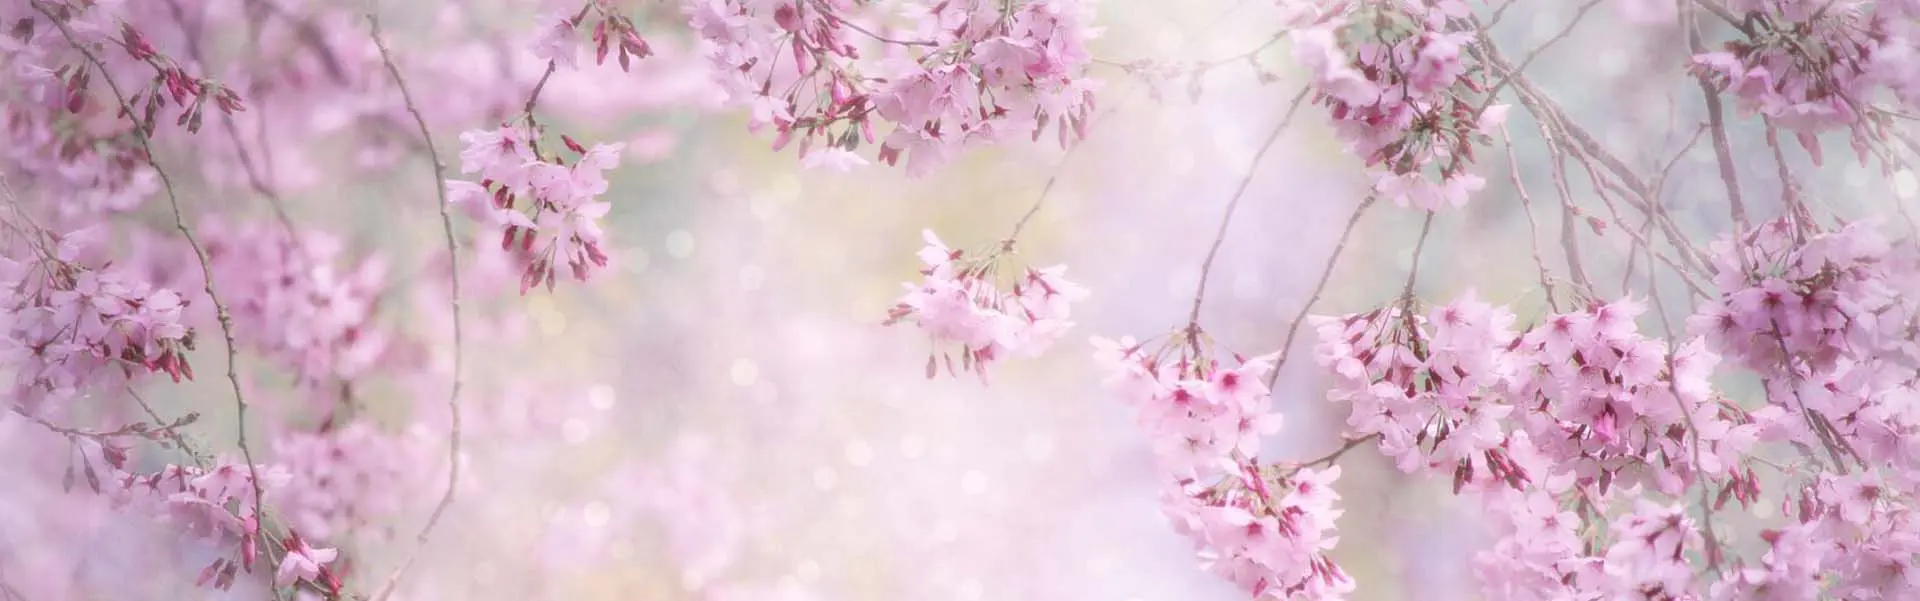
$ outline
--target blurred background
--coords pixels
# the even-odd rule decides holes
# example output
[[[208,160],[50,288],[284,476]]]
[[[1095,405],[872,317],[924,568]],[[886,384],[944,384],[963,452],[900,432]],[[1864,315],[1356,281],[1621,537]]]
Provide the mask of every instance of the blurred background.
[[[1161,518],[1151,454],[1130,410],[1103,391],[1087,337],[1154,336],[1182,324],[1225,204],[1243,176],[1253,178],[1211,273],[1201,321],[1226,349],[1252,356],[1277,350],[1369,183],[1331,135],[1324,109],[1306,104],[1275,149],[1249,164],[1305,80],[1289,58],[1273,4],[1254,0],[1107,0],[1098,4],[1099,116],[1077,149],[1018,144],[975,151],[923,179],[878,165],[847,173],[802,170],[796,157],[745,131],[746,115],[722,106],[689,39],[666,34],[650,39],[660,54],[629,75],[609,66],[555,74],[541,101],[542,122],[583,141],[629,143],[608,195],[612,268],[591,282],[514,296],[518,274],[482,239],[463,260],[469,292],[464,473],[455,503],[395,599],[1186,601],[1242,599],[1231,585],[1199,569],[1192,547]],[[381,301],[377,322],[410,340],[429,375],[361,389],[358,408],[413,456],[399,478],[369,486],[403,492],[403,511],[347,528],[339,543],[369,567],[349,582],[373,582],[406,553],[443,480],[448,321],[433,255],[441,241],[424,156],[388,137],[334,139],[286,159],[288,212],[296,223],[333,232],[353,254],[385,257],[392,294]],[[1705,240],[1726,229],[1710,147],[1688,143],[1702,117],[1697,89],[1678,73],[1685,46],[1674,27],[1624,27],[1610,7],[1521,0],[1493,28],[1511,57],[1548,42],[1580,14],[1581,28],[1539,55],[1528,72],[1615,152],[1645,170],[1680,155],[1666,188],[1672,212]],[[1035,266],[1061,265],[1093,295],[1074,308],[1076,328],[1040,359],[1004,361],[990,382],[923,375],[929,341],[913,327],[881,325],[905,282],[917,282],[923,228],[957,247],[982,248],[1004,238],[1052,178],[1058,180],[1022,237],[1016,260]],[[1441,483],[1407,479],[1367,451],[1343,459],[1341,538],[1335,557],[1360,584],[1355,599],[1476,599],[1469,561],[1485,533]],[[534,36],[524,5],[451,9],[428,2],[384,7],[393,50],[419,94],[445,97],[429,116],[443,157],[497,105],[522,98],[542,65],[434,41],[443,28],[476,28],[518,41]],[[1437,303],[1474,289],[1487,301],[1512,303],[1524,322],[1544,313],[1528,232],[1503,151],[1479,159],[1488,188],[1464,208],[1436,217],[1416,294]],[[1365,311],[1393,300],[1405,280],[1423,214],[1384,203],[1366,213],[1315,313]],[[1287,424],[1265,447],[1272,459],[1317,457],[1340,445],[1346,411],[1329,403],[1304,330],[1274,396]],[[101,524],[46,521],[50,507],[74,501],[52,484],[56,468],[24,468],[4,495],[19,508],[0,520],[16,558],[1,574],[86,569],[35,554],[31,545],[87,530],[94,541],[136,536]],[[134,552],[52,597],[109,598],[127,577],[151,581],[171,599],[206,560],[189,548],[178,558]],[[213,449],[231,449],[231,402],[221,379],[207,377],[148,393],[166,412],[201,412],[194,434]],[[1888,206],[1883,175],[1843,159],[1810,174],[1838,215],[1878,215]],[[1553,184],[1534,121],[1513,111],[1518,179],[1542,199]],[[1778,214],[1772,167],[1755,130],[1736,136],[1758,214]],[[1582,225],[1596,281],[1619,282],[1630,241],[1613,229],[1597,236]],[[1119,66],[1141,59],[1190,64],[1244,55],[1200,75],[1149,84]],[[396,115],[393,91],[370,77],[343,112]],[[287,378],[242,358],[267,420]],[[344,54],[374,52],[349,13],[338,28]],[[1559,232],[1559,208],[1537,205],[1540,229]],[[218,343],[194,356],[203,374],[216,374]],[[195,190],[222,190],[215,177],[195,177]],[[477,81],[513,81],[488,96]],[[635,10],[671,18],[666,6]]]

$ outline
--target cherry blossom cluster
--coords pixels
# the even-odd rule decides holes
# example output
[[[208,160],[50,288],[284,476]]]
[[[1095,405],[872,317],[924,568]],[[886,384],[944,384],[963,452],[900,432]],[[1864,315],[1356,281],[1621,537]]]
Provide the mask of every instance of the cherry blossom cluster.
[[[16,27],[6,35],[0,35],[0,63],[9,66],[0,75],[0,140],[0,173],[46,174],[31,181],[39,190],[27,190],[29,197],[37,197],[41,191],[65,199],[48,215],[67,220],[102,212],[130,210],[159,187],[154,172],[146,168],[123,125],[104,127],[98,110],[84,113],[68,109],[85,91],[80,61],[57,29],[25,3],[0,8],[0,21]],[[106,10],[95,8],[74,21],[81,24],[106,14]]]
[[[1524,432],[1531,453],[1606,489],[1622,474],[1649,483],[1667,495],[1679,494],[1696,475],[1731,478],[1736,493],[1751,490],[1751,471],[1740,472],[1739,458],[1755,443],[1759,428],[1738,408],[1720,403],[1708,382],[1719,359],[1697,338],[1670,353],[1665,342],[1638,334],[1634,320],[1646,309],[1640,302],[1625,299],[1546,317],[1541,324],[1516,334],[1509,331],[1515,317],[1506,308],[1489,305],[1469,294],[1420,317],[1398,307],[1347,316],[1319,318],[1318,358],[1336,374],[1328,399],[1352,405],[1349,425],[1357,435],[1380,436],[1379,447],[1406,472],[1444,468],[1453,474],[1456,489],[1484,480],[1522,489],[1538,480],[1511,457],[1514,432]]]
[[[1476,32],[1460,25],[1468,14],[1463,0],[1397,0],[1389,2],[1338,2],[1322,7],[1300,2],[1302,25],[1290,32],[1296,58],[1311,73],[1315,101],[1327,107],[1346,150],[1364,160],[1377,192],[1401,205],[1427,210],[1463,206],[1472,194],[1484,187],[1485,180],[1472,172],[1475,145],[1489,145],[1492,135],[1504,122],[1507,106],[1492,103],[1488,69],[1467,57],[1467,47],[1475,43]]]
[[[174,526],[182,536],[209,542],[221,553],[201,571],[196,584],[225,590],[233,585],[240,571],[252,573],[263,554],[262,544],[274,544],[255,501],[256,492],[275,492],[289,480],[287,472],[266,465],[220,462],[207,469],[195,466],[168,465],[152,473],[121,473],[115,480],[117,487],[111,494],[123,505]],[[277,568],[283,585],[293,583],[292,574],[336,590],[339,582],[321,565],[333,560],[331,549],[322,552],[304,546],[295,533],[281,542],[288,545]]]
[[[578,156],[571,166],[558,153],[547,155],[538,148],[539,130],[529,123],[526,128],[504,123],[499,129],[469,131],[460,136],[467,147],[461,153],[462,173],[477,174],[481,181],[448,180],[448,200],[492,231],[499,230],[502,248],[515,248],[527,257],[520,288],[523,293],[543,283],[550,289],[554,286],[559,267],[565,266],[574,278],[583,282],[609,263],[599,222],[612,206],[599,198],[609,189],[604,172],[617,164],[625,143],[597,144],[590,149],[563,135],[564,146]]]
[[[563,65],[571,69],[578,67],[578,56],[581,45],[580,34],[590,13],[594,18],[589,43],[594,47],[595,65],[603,65],[612,50],[617,57],[617,62],[623,70],[630,70],[632,61],[649,57],[653,54],[652,48],[640,34],[632,19],[616,12],[612,0],[589,0],[575,14],[550,13],[540,16],[541,34],[533,43],[532,50],[536,57],[555,65]]]
[[[139,160],[140,152],[123,137],[91,133],[88,129],[69,126],[70,116],[7,97],[0,105],[0,172],[46,174],[34,179],[30,187],[20,192],[27,197],[47,196],[60,198],[46,217],[58,223],[78,223],[98,215],[131,211],[159,189],[160,183],[156,173]],[[0,75],[0,86],[11,86],[15,80]],[[14,61],[23,59],[0,55],[0,61]]]
[[[1828,231],[1802,218],[1782,218],[1716,244],[1717,283],[1724,294],[1689,320],[1689,328],[1711,340],[1716,348],[1765,379],[1768,405],[1754,414],[1768,425],[1768,436],[1831,452],[1834,462],[1891,467],[1890,479],[1909,492],[1920,490],[1920,463],[1915,462],[1914,432],[1920,432],[1920,414],[1912,407],[1920,377],[1920,349],[1914,342],[1920,319],[1912,292],[1917,257],[1909,245],[1892,246],[1864,222]]]
[[[1790,598],[1794,599],[1818,598],[1823,593],[1838,598],[1908,599],[1920,593],[1920,574],[1914,569],[1913,558],[1920,553],[1920,517],[1914,514],[1912,494],[1890,489],[1871,472],[1846,475],[1824,474],[1781,501],[1780,511],[1793,520],[1784,526],[1763,531],[1760,536],[1767,549],[1758,561],[1741,565],[1738,571],[1713,587],[1714,599]]]
[[[186,301],[172,290],[155,287],[123,268],[99,259],[100,229],[90,229],[58,234],[38,229],[30,223],[7,223],[17,236],[14,247],[27,250],[21,260],[0,256],[0,321],[7,335],[0,342],[0,368],[13,372],[15,380],[7,388],[10,397],[26,409],[36,409],[43,403],[71,398],[98,387],[122,383],[148,372],[163,372],[176,381],[194,376],[185,354],[194,347],[194,334],[181,317]]]
[[[359,378],[374,370],[389,344],[384,330],[373,323],[375,303],[387,284],[384,264],[376,259],[345,263],[345,245],[325,231],[312,229],[290,230],[281,223],[256,221],[233,224],[209,222],[201,228],[209,264],[223,293],[235,299],[227,305],[235,322],[237,340],[269,360],[292,371],[296,386],[317,394],[330,395],[335,392],[322,387]]]
[[[144,85],[111,92],[104,115],[127,118],[131,125],[150,136],[157,130],[159,110],[171,104],[181,109],[172,122],[190,132],[199,132],[208,101],[227,116],[246,109],[236,91],[212,79],[192,74],[177,60],[159,51],[136,23],[143,14],[121,2],[78,2],[28,0],[27,5],[9,11],[7,22],[17,24],[12,40],[36,58],[50,58],[59,63],[32,62],[23,64],[42,86],[29,94],[54,103],[77,115],[90,108],[90,91],[102,69],[138,65],[153,73]],[[76,46],[93,49],[91,59],[73,50]],[[111,56],[101,56],[103,49],[113,49]],[[126,114],[129,108],[139,114]],[[46,21],[49,15],[58,22]]]
[[[1332,531],[1341,511],[1333,506],[1340,496],[1330,487],[1340,474],[1338,465],[1321,471],[1299,465],[1262,464],[1258,458],[1263,437],[1279,431],[1283,417],[1272,409],[1270,391],[1264,381],[1274,364],[1274,355],[1241,360],[1231,369],[1206,351],[1196,329],[1188,328],[1154,351],[1131,338],[1112,340],[1094,337],[1095,359],[1108,374],[1106,385],[1135,411],[1155,453],[1166,487],[1161,496],[1162,509],[1176,531],[1192,540],[1207,570],[1232,582],[1252,596],[1288,599],[1333,599],[1352,591],[1355,583],[1326,555],[1339,541]]]
[[[291,431],[274,437],[272,445],[276,466],[289,476],[284,485],[277,490],[275,508],[288,520],[291,528],[314,540],[333,541],[361,525],[376,522],[399,511],[410,491],[408,478],[418,472],[422,449],[408,438],[387,434],[368,421],[355,421],[343,426],[326,425],[314,432]]]
[[[1734,97],[1744,111],[1765,116],[1772,124],[1791,130],[1817,161],[1822,157],[1816,134],[1828,129],[1845,128],[1852,131],[1854,144],[1865,161],[1869,126],[1884,128],[1885,116],[1872,106],[1877,90],[1890,87],[1911,100],[1918,84],[1910,38],[1894,34],[1912,32],[1912,27],[1898,24],[1912,18],[1896,7],[1900,2],[1764,0],[1743,0],[1728,3],[1743,19],[1737,28],[1743,37],[1725,42],[1724,49],[1693,56],[1693,67]]]
[[[972,371],[985,381],[991,364],[1011,355],[1039,356],[1074,324],[1069,320],[1071,304],[1089,294],[1083,287],[1063,279],[1064,266],[1036,269],[1028,267],[1009,283],[1002,281],[1007,246],[979,255],[968,255],[964,250],[948,248],[930,229],[922,232],[927,245],[919,252],[924,280],[919,284],[905,284],[907,291],[890,311],[886,323],[890,325],[910,318],[934,340],[935,348],[927,360],[926,377],[935,378],[943,364],[949,375],[957,375],[953,353],[940,347],[958,344],[959,370]]]
[[[897,15],[871,14],[867,3],[850,0],[687,0],[683,6],[693,28],[707,43],[716,76],[735,104],[752,108],[751,130],[773,126],[776,150],[798,139],[807,165],[846,170],[867,163],[854,152],[861,144],[880,144],[876,158],[894,166],[904,158],[909,175],[922,175],[944,164],[961,149],[1021,137],[1041,138],[1051,126],[1062,144],[1083,135],[1093,107],[1094,82],[1082,74],[1091,60],[1084,43],[1098,33],[1087,25],[1089,10],[1081,0],[1008,0],[909,4]],[[903,26],[882,28],[890,15],[906,22]],[[893,125],[883,138],[875,132],[877,122]]]
[[[1723,404],[1709,381],[1720,359],[1696,337],[1670,350],[1665,342],[1639,334],[1635,321],[1647,308],[1636,300],[1622,299],[1581,311],[1550,316],[1516,340],[1516,380],[1506,394],[1513,403],[1531,409],[1518,416],[1547,460],[1604,489],[1631,481],[1677,498],[1701,479],[1726,480],[1726,493],[1736,495],[1743,503],[1751,500],[1755,477],[1742,460],[1755,444],[1759,428],[1737,405]]]

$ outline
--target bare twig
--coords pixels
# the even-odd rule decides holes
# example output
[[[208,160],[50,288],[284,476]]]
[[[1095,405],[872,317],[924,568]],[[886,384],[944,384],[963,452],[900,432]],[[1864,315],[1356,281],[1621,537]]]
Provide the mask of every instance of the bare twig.
[[[461,432],[461,412],[459,398],[463,383],[463,332],[461,322],[461,297],[459,273],[459,247],[448,210],[445,169],[425,120],[417,105],[384,40],[378,16],[371,1],[365,16],[369,26],[370,36],[377,48],[387,70],[392,77],[425,143],[432,165],[442,227],[449,256],[449,269],[453,326],[453,375],[447,404],[450,415],[449,446],[448,450],[449,468],[446,489],[426,522],[416,536],[415,547],[397,569],[390,575],[374,597],[374,601],[384,601],[392,594],[402,577],[414,562],[454,498],[460,474]],[[530,122],[534,104],[547,79],[544,75],[527,103],[528,117]],[[550,63],[546,75],[551,75],[554,66]]]
[[[1692,408],[1688,407],[1677,386],[1674,353],[1679,349],[1669,348],[1665,354],[1668,388],[1685,420],[1691,444],[1692,468],[1697,472],[1701,465],[1701,450],[1700,431],[1693,417]],[[1699,506],[1702,513],[1703,533],[1709,548],[1707,555],[1709,569],[1718,573],[1723,559],[1722,545],[1716,533],[1713,517],[1713,508],[1709,494],[1709,487],[1703,481],[1699,486]],[[1678,342],[1674,330],[1659,293],[1654,270],[1649,267],[1646,277],[1650,299],[1653,304],[1668,340]],[[1652,246],[1646,246],[1645,251],[1651,255]]]
[[[1426,245],[1436,213],[1432,211],[1428,211],[1425,218],[1412,255],[1408,275],[1401,296],[1402,303],[1410,303],[1414,297],[1414,292],[1420,265],[1420,261]]]
[[[1343,445],[1328,453],[1305,462],[1291,465],[1284,473],[1284,477],[1289,477],[1306,468],[1324,465],[1331,465],[1336,462],[1347,453],[1367,443],[1379,438],[1380,434],[1371,434],[1366,436],[1346,440]]]
[[[1546,298],[1549,307],[1558,312],[1559,306],[1555,296],[1551,273],[1544,260],[1540,240],[1538,222],[1534,211],[1531,197],[1526,189],[1521,177],[1517,157],[1514,151],[1511,137],[1504,125],[1501,130],[1510,169],[1510,178],[1521,201],[1528,223],[1532,254]]]
[[[1276,383],[1282,368],[1286,363],[1301,325],[1305,322],[1313,307],[1319,300],[1327,285],[1338,261],[1365,211],[1376,202],[1376,197],[1370,195],[1361,201],[1347,222],[1346,226],[1330,255],[1310,296],[1302,305],[1289,325],[1287,334],[1276,362],[1269,374],[1267,383],[1270,389]]]
[[[1187,322],[1189,333],[1195,331],[1212,263],[1224,240],[1236,208],[1256,174],[1261,160],[1268,151],[1275,146],[1281,135],[1287,128],[1312,87],[1306,85],[1294,98],[1289,108],[1251,160],[1246,174],[1240,181],[1226,208],[1214,239],[1202,264],[1194,300]]]
[[[1563,211],[1561,223],[1561,243],[1566,264],[1573,282],[1589,297],[1597,293],[1582,263],[1578,242],[1576,221],[1579,212],[1574,204],[1565,173],[1565,154],[1560,149],[1550,131],[1550,127],[1543,121],[1541,125],[1551,156],[1552,164],[1550,171],[1557,192],[1560,198]]]
[[[1501,79],[1488,89],[1485,100],[1479,110],[1483,111],[1494,102],[1500,92],[1512,81],[1513,77],[1525,71],[1528,66],[1554,44],[1568,37],[1591,10],[1599,4],[1600,0],[1589,0],[1578,8],[1572,19],[1554,36],[1531,50],[1518,65],[1504,74]]]
[[[164,430],[171,440],[201,469],[207,469],[209,465],[208,461],[189,443],[178,428]],[[157,423],[167,423],[137,391],[130,386],[125,389],[130,397],[134,399],[147,415]]]

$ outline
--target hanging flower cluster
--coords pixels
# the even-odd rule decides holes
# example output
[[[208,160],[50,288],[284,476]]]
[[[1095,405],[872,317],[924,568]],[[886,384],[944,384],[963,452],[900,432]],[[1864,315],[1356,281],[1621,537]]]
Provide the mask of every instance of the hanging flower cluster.
[[[315,540],[329,541],[347,533],[358,524],[376,523],[400,510],[411,488],[407,475],[421,472],[416,467],[424,458],[414,440],[381,432],[372,422],[356,421],[343,426],[328,425],[317,432],[289,432],[273,438],[275,464],[289,476],[285,484],[277,490],[275,508],[285,515],[292,528]]]
[[[926,266],[920,271],[925,278],[919,285],[906,284],[907,293],[900,297],[885,323],[890,325],[910,318],[933,339],[936,346],[926,365],[927,378],[935,378],[943,364],[950,375],[957,375],[952,353],[939,346],[958,344],[959,369],[974,372],[985,382],[990,365],[1010,355],[1038,356],[1070,328],[1070,305],[1088,295],[1085,289],[1062,278],[1063,266],[1040,269],[1027,268],[1009,284],[1000,281],[1006,248],[979,256],[969,256],[962,250],[948,248],[930,229],[922,233],[927,244],[917,255]]]
[[[1863,161],[1868,157],[1867,141],[1886,137],[1867,133],[1869,128],[1884,132],[1889,125],[1888,116],[1872,105],[1879,90],[1890,87],[1911,102],[1920,86],[1920,64],[1912,49],[1912,15],[1900,8],[1901,2],[1766,0],[1741,0],[1727,4],[1743,18],[1738,28],[1741,37],[1724,43],[1724,49],[1692,57],[1692,68],[1732,96],[1746,113],[1763,115],[1773,124],[1793,132],[1817,163],[1823,159],[1817,136],[1822,131],[1843,128],[1851,131],[1853,145]]]
[[[228,304],[239,341],[292,372],[296,385],[331,402],[334,391],[324,388],[364,376],[376,369],[380,358],[388,348],[386,332],[373,322],[377,297],[387,286],[385,264],[377,259],[347,263],[342,260],[348,252],[343,243],[326,232],[309,229],[293,231],[280,222],[255,222],[236,224],[209,222],[201,228],[210,269],[222,293],[236,300]]]
[[[922,175],[949,161],[961,149],[1025,136],[1037,140],[1052,126],[1062,144],[1081,136],[1092,112],[1094,83],[1081,73],[1092,62],[1084,43],[1096,35],[1082,0],[1010,0],[1006,2],[946,2],[912,5],[900,15],[905,25],[883,29],[858,10],[867,4],[848,0],[687,0],[682,4],[693,28],[707,42],[716,77],[736,104],[753,109],[749,129],[774,128],[776,150],[798,139],[809,164],[845,169],[867,162],[852,152],[862,144],[879,144],[878,158],[892,166],[905,158],[909,175]],[[876,122],[892,125],[891,133],[876,134]]]
[[[1291,34],[1296,58],[1312,73],[1315,100],[1329,109],[1337,132],[1349,152],[1364,160],[1377,192],[1401,205],[1426,210],[1463,206],[1470,195],[1484,187],[1485,180],[1472,172],[1475,146],[1491,144],[1491,136],[1504,122],[1507,106],[1491,103],[1489,69],[1465,55],[1477,32],[1460,28],[1468,7],[1462,0],[1396,0],[1388,2],[1338,2],[1313,10]]]
[[[1920,413],[1911,402],[1920,396],[1920,348],[1914,341],[1920,329],[1920,307],[1914,303],[1912,274],[1917,260],[1912,247],[1893,248],[1864,222],[1829,231],[1801,218],[1782,218],[1716,244],[1717,282],[1723,294],[1688,321],[1691,329],[1711,341],[1715,348],[1764,378],[1768,404],[1754,413],[1767,427],[1769,437],[1828,452],[1835,462],[1889,466],[1888,477],[1908,492],[1920,491],[1920,471],[1914,434],[1920,433]]]
[[[1162,510],[1176,531],[1192,540],[1206,569],[1232,582],[1252,596],[1288,599],[1333,599],[1352,591],[1355,583],[1327,555],[1337,543],[1333,524],[1342,512],[1334,507],[1340,496],[1330,487],[1340,474],[1338,465],[1323,470],[1258,461],[1262,438],[1278,431],[1283,423],[1264,381],[1276,358],[1271,355],[1241,360],[1231,369],[1202,344],[1197,329],[1188,328],[1154,352],[1129,337],[1116,341],[1095,337],[1095,358],[1108,374],[1107,386],[1135,411],[1154,451],[1165,487],[1161,496]]]
[[[23,261],[0,257],[0,326],[7,334],[0,342],[0,368],[12,372],[15,379],[6,389],[17,406],[31,410],[50,400],[68,399],[94,388],[126,381],[145,372],[163,372],[176,381],[193,378],[193,371],[185,356],[194,346],[194,334],[181,318],[186,302],[172,290],[155,287],[122,268],[98,260],[101,229],[56,233],[37,229],[32,224],[7,222],[25,251]]]
[[[543,283],[550,289],[554,286],[559,266],[565,266],[576,280],[584,281],[609,263],[599,222],[612,206],[599,198],[609,189],[604,172],[617,164],[625,144],[596,144],[590,149],[563,135],[565,147],[578,156],[570,166],[558,154],[546,155],[538,147],[539,129],[504,124],[499,129],[470,131],[460,136],[466,147],[461,154],[462,172],[479,174],[480,182],[448,180],[448,200],[492,230],[500,230],[501,246],[528,255],[520,286],[522,294]]]

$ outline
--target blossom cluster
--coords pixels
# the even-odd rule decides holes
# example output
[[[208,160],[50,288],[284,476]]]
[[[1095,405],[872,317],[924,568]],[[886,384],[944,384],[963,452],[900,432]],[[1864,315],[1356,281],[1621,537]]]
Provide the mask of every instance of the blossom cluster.
[[[984,381],[988,376],[988,366],[1013,354],[1036,356],[1050,346],[1074,324],[1069,320],[1071,304],[1087,295],[1085,288],[1063,279],[1064,265],[1042,269],[1028,268],[1008,286],[997,282],[1004,253],[990,253],[976,257],[946,246],[930,229],[922,233],[927,245],[917,254],[923,263],[921,284],[905,284],[907,292],[897,300],[886,321],[890,325],[910,318],[938,344],[959,344],[960,369],[976,373]],[[932,379],[943,364],[950,375],[957,375],[952,354],[937,347],[928,359],[926,373]]]
[[[908,24],[884,29],[856,9],[867,4],[845,0],[687,0],[683,6],[693,28],[707,43],[715,75],[736,105],[752,107],[751,130],[773,126],[776,150],[792,143],[797,135],[808,165],[845,169],[867,163],[853,151],[863,143],[880,145],[876,158],[893,166],[905,158],[909,174],[922,175],[947,162],[959,149],[1028,135],[1037,141],[1052,126],[1062,144],[1083,135],[1093,107],[1094,82],[1082,74],[1092,60],[1084,44],[1098,33],[1087,25],[1089,9],[1079,0],[1023,0],[1004,2],[948,2],[909,5],[897,16]],[[876,132],[876,121],[893,126],[882,138]]]
[[[1475,145],[1489,145],[1492,135],[1504,122],[1507,106],[1492,103],[1488,68],[1467,58],[1466,49],[1475,43],[1476,31],[1459,27],[1468,13],[1463,0],[1408,0],[1391,2],[1337,2],[1316,9],[1308,4],[1297,19],[1304,23],[1290,33],[1296,58],[1311,74],[1315,100],[1328,108],[1337,132],[1349,152],[1365,160],[1375,191],[1401,205],[1427,210],[1463,206],[1472,194],[1485,186],[1485,180],[1472,172]]]
[[[181,317],[186,301],[172,290],[155,287],[126,269],[98,259],[101,229],[89,229],[59,234],[37,229],[30,223],[8,223],[27,252],[21,261],[0,256],[0,321],[7,335],[0,342],[0,366],[15,375],[6,391],[19,405],[32,411],[45,402],[72,398],[98,386],[126,381],[142,373],[164,372],[177,381],[194,376],[185,354],[194,347],[194,334]]]
[[[611,5],[610,0],[589,0],[576,14],[548,13],[539,18],[542,27],[540,36],[533,42],[531,50],[534,56],[556,66],[563,65],[571,69],[578,67],[578,55],[581,48],[580,33],[590,12],[595,17],[589,43],[593,45],[596,65],[604,64],[611,51],[616,51],[617,61],[623,70],[629,70],[634,60],[647,58],[653,54],[652,48],[641,35],[631,18],[618,14]]]
[[[1497,598],[1526,599],[1581,590],[1663,591],[1677,597],[1691,590],[1692,569],[1677,557],[1679,545],[1716,559],[1723,550],[1700,543],[1683,510],[1644,504],[1614,522],[1611,546],[1598,556],[1589,553],[1588,536],[1558,506],[1570,498],[1602,511],[1607,505],[1655,493],[1682,500],[1690,489],[1717,491],[1720,505],[1737,498],[1743,505],[1758,499],[1758,479],[1745,457],[1757,444],[1760,426],[1739,407],[1720,402],[1709,381],[1719,360],[1698,337],[1674,350],[1637,332],[1636,319],[1647,307],[1631,299],[1592,304],[1585,310],[1549,315],[1538,325],[1513,333],[1513,313],[1467,294],[1422,316],[1399,306],[1346,316],[1317,318],[1320,337],[1315,354],[1336,376],[1327,398],[1352,405],[1351,436],[1379,436],[1379,447],[1405,472],[1451,473],[1454,490],[1486,499],[1490,507],[1504,507],[1502,538],[1485,552],[1479,568],[1486,593]],[[1622,531],[1647,530],[1642,538],[1627,537]]]
[[[344,243],[324,231],[312,229],[291,230],[282,223],[257,221],[237,224],[210,221],[201,228],[208,264],[223,295],[234,299],[226,304],[236,325],[236,339],[261,355],[292,371],[296,385],[330,402],[335,391],[322,388],[361,377],[373,371],[389,344],[383,329],[373,323],[376,301],[387,285],[384,264],[376,259],[347,263]]]
[[[211,467],[168,465],[152,473],[121,472],[113,481],[116,487],[111,493],[118,502],[175,527],[181,535],[210,543],[222,553],[201,570],[196,584],[224,590],[232,586],[241,571],[252,573],[263,554],[262,544],[273,544],[272,535],[263,527],[264,513],[253,501],[256,494],[279,490],[291,478],[285,471],[271,466],[220,461]],[[333,549],[315,549],[305,544],[295,532],[279,542],[284,546],[275,581],[282,587],[302,580],[321,584],[338,591],[339,579],[324,565],[334,560],[337,554]]]
[[[492,231],[500,231],[502,248],[516,248],[527,257],[520,288],[523,293],[543,283],[551,290],[559,267],[564,265],[575,279],[584,281],[609,263],[599,222],[612,206],[599,198],[609,189],[604,172],[617,164],[625,144],[596,144],[590,149],[563,135],[566,148],[578,156],[570,166],[557,154],[547,155],[538,148],[539,130],[529,123],[526,127],[504,124],[495,130],[475,130],[461,134],[466,146],[461,155],[462,173],[477,174],[481,181],[448,180],[448,200]]]
[[[291,431],[272,438],[275,466],[289,477],[277,491],[275,508],[286,517],[293,529],[314,540],[331,541],[362,524],[375,523],[400,511],[410,490],[409,479],[422,458],[419,447],[411,439],[385,433],[368,421],[356,421],[337,427],[330,424],[314,432]]]
[[[1912,494],[1889,490],[1872,472],[1846,475],[1824,474],[1781,501],[1782,514],[1793,517],[1792,523],[1760,533],[1767,549],[1755,565],[1746,566],[1713,587],[1714,599],[1788,598],[1817,598],[1823,592],[1842,598],[1910,598],[1920,593],[1920,573],[1913,569],[1913,558],[1920,553],[1920,517],[1914,514]]]
[[[1693,56],[1692,67],[1737,100],[1744,112],[1763,115],[1773,124],[1792,131],[1817,161],[1822,158],[1816,135],[1823,131],[1841,127],[1852,131],[1854,144],[1864,162],[1867,155],[1868,127],[1885,119],[1872,104],[1879,89],[1891,89],[1913,107],[1920,96],[1920,59],[1913,50],[1912,12],[1901,2],[1765,0],[1741,0],[1727,4],[1744,18],[1738,27],[1741,37],[1726,42],[1723,49]]]
[[[1153,448],[1166,489],[1161,494],[1162,509],[1176,531],[1191,540],[1207,568],[1252,595],[1288,599],[1335,599],[1353,590],[1354,582],[1326,555],[1338,542],[1333,523],[1342,512],[1334,507],[1340,496],[1331,487],[1341,472],[1337,465],[1324,470],[1259,462],[1261,439],[1280,430],[1282,418],[1274,409],[1265,378],[1274,365],[1275,355],[1246,359],[1230,369],[1205,351],[1191,328],[1155,352],[1129,337],[1116,341],[1095,337],[1095,358],[1108,374],[1107,386],[1134,410]]]
[[[1917,257],[1910,246],[1893,247],[1864,222],[1828,231],[1802,218],[1782,218],[1716,244],[1717,283],[1723,294],[1689,319],[1689,328],[1712,342],[1715,348],[1765,379],[1768,405],[1754,413],[1767,427],[1767,436],[1846,456],[1839,461],[1892,467],[1889,477],[1909,493],[1920,490],[1920,467],[1911,433],[1920,432],[1920,414],[1914,409],[1916,378],[1920,378],[1920,347],[1913,341],[1920,324],[1920,307],[1915,306],[1912,276]]]

